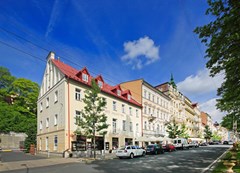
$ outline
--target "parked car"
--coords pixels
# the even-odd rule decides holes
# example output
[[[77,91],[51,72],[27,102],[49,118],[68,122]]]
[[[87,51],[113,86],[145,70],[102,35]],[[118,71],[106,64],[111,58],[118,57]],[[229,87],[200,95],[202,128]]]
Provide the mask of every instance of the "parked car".
[[[131,159],[135,157],[136,156],[145,156],[146,152],[145,150],[138,146],[128,145],[129,146],[124,146],[119,148],[116,152],[116,156],[120,158],[120,159],[123,158],[131,158]]]
[[[228,143],[229,145],[233,145],[233,141],[231,140],[229,140]]]
[[[176,151],[176,149],[174,145],[172,144],[167,144],[166,143],[165,148],[164,150],[169,152]]]
[[[189,149],[189,145],[186,139],[184,138],[175,138],[174,140],[173,138],[173,143],[176,149],[185,149],[183,148]]]
[[[195,148],[199,147],[199,144],[197,142],[193,141],[189,143],[189,147],[191,148]]]
[[[146,154],[161,154],[159,153],[164,154],[164,150],[162,146],[163,145],[155,144],[150,144],[152,145],[148,145],[146,149]]]
[[[199,144],[201,145],[199,146],[205,146],[209,145],[205,142],[203,142]]]

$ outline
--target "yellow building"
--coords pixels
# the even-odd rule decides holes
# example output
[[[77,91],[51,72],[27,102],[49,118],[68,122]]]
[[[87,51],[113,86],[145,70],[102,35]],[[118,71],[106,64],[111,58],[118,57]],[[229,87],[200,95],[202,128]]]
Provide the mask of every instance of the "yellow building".
[[[142,104],[142,127],[143,137],[141,141],[146,145],[150,142],[155,142],[162,141],[162,137],[167,136],[165,124],[170,120],[169,108],[170,106],[170,98],[164,94],[142,79],[138,79],[140,80],[135,80],[122,83],[119,85],[124,89],[128,89],[132,91],[132,95],[136,100],[137,101]]]
[[[89,147],[91,147],[91,141],[84,136],[74,135],[77,128],[76,121],[76,117],[81,117],[80,111],[84,108],[85,104],[82,100],[84,97],[84,90],[91,88],[91,80],[94,79],[101,89],[100,96],[106,99],[107,104],[105,109],[105,113],[107,116],[107,122],[109,125],[105,138],[106,150],[113,149],[126,144],[142,145],[137,140],[142,134],[141,104],[133,99],[131,91],[127,90],[122,90],[120,85],[115,86],[111,86],[106,83],[101,75],[94,77],[91,76],[86,68],[78,70],[62,62],[58,59],[55,59],[55,54],[51,51],[47,58],[47,65],[44,73],[37,104],[38,105],[37,118],[38,127],[37,132],[37,150],[42,152],[49,151],[47,152],[61,153],[66,150],[85,150]],[[103,150],[103,136],[98,134],[96,139],[98,149]]]

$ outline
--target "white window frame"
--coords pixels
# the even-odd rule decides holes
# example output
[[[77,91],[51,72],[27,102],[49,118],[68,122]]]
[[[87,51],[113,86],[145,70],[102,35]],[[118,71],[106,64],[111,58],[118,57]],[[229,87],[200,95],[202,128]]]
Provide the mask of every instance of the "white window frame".
[[[81,99],[81,89],[77,88],[75,88],[75,100],[80,101]]]
[[[54,103],[57,103],[58,101],[58,91],[55,91],[54,96]]]
[[[49,106],[49,97],[47,97],[46,100],[46,108],[50,107]]]
[[[81,112],[79,110],[75,110],[75,124],[78,124],[78,122],[81,118]]]
[[[98,79],[98,84],[99,88],[102,88],[103,86],[103,82],[99,80]]]
[[[57,126],[58,122],[58,114],[55,114],[54,117],[54,126]]]
[[[132,107],[129,107],[129,115],[132,115]]]
[[[48,142],[49,138],[47,136],[45,139],[45,148],[47,152],[49,149],[49,140]]]
[[[114,134],[117,132],[117,119],[113,118],[112,121],[112,130]]]
[[[40,106],[40,112],[44,111],[43,110],[43,103],[41,101]]]
[[[57,151],[58,147],[58,136],[56,135],[54,135],[54,151]]]
[[[131,95],[130,94],[126,95],[128,96],[128,100],[131,100]]]
[[[82,75],[82,80],[86,82],[88,82],[88,75],[84,73]]]
[[[113,101],[113,110],[116,111],[117,111],[117,102],[115,101]]]
[[[121,90],[118,89],[117,91],[117,95],[120,96],[121,96]]]
[[[42,121],[40,121],[39,125],[39,129],[42,130],[43,126],[42,125]]]
[[[49,118],[46,118],[46,128],[49,128]]]

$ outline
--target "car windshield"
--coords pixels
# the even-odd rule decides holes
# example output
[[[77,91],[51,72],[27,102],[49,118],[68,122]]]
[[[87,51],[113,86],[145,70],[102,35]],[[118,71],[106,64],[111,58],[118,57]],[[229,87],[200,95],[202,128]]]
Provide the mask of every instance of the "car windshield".
[[[153,145],[149,145],[149,146],[146,147],[148,148],[153,148],[154,146]]]

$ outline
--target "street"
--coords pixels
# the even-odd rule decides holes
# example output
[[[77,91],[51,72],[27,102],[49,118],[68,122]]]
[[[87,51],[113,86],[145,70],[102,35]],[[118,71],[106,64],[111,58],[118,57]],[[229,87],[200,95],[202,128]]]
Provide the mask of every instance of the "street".
[[[171,173],[175,172],[182,173],[200,173],[206,168],[225,151],[228,149],[222,145],[214,145],[212,146],[196,148],[188,150],[179,151],[157,155],[148,155],[144,157],[139,157],[132,159],[119,159],[117,158],[109,160],[103,160],[95,161],[89,164],[82,163],[75,159],[72,163],[41,167],[31,168],[28,169],[26,164],[25,169],[11,171],[5,171],[10,173],[37,173],[48,172],[71,173],[80,172],[84,173],[88,172],[95,173],[101,173],[124,172],[139,172],[156,172]]]

